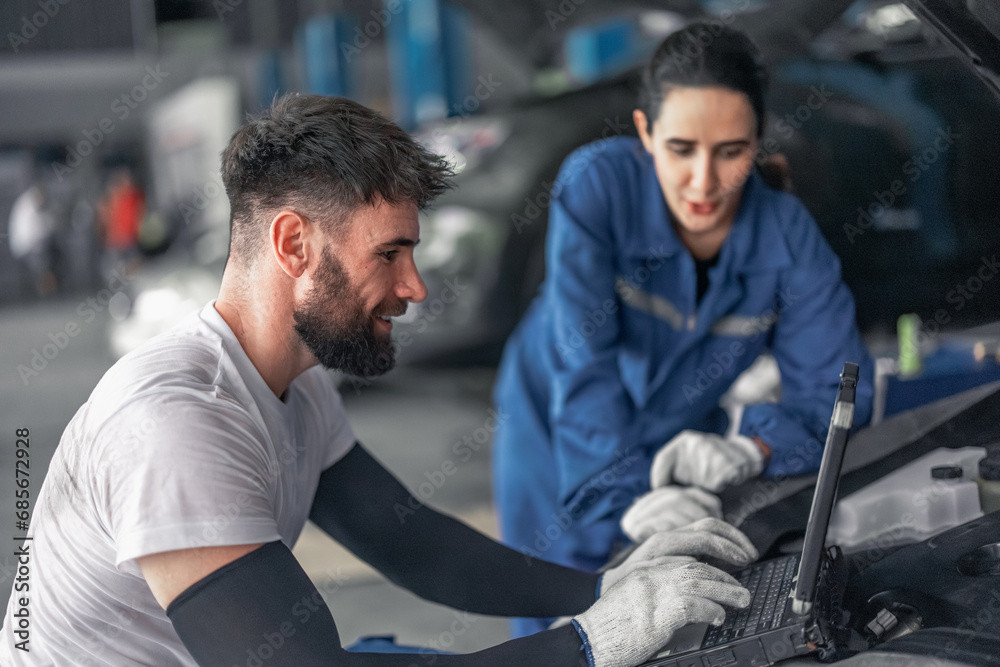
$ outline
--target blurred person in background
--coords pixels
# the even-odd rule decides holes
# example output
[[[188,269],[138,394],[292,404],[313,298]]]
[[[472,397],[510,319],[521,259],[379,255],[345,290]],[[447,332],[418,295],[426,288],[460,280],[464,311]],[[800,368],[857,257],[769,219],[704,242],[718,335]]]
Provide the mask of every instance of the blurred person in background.
[[[106,275],[123,264],[127,264],[137,259],[137,247],[139,236],[140,225],[145,215],[145,195],[136,183],[130,169],[126,167],[119,167],[111,172],[105,196],[98,206],[98,212],[104,247],[103,270]]]
[[[54,217],[50,209],[46,191],[41,183],[34,183],[15,200],[9,218],[9,243],[12,257],[24,267],[24,271],[28,276],[35,296],[46,296],[55,292],[58,286],[56,276],[53,270],[53,236],[55,229]]]
[[[494,393],[497,408],[512,416],[495,432],[493,453],[495,498],[503,541],[522,552],[592,572],[606,564],[615,549],[704,517],[722,517],[719,492],[762,475],[783,477],[817,470],[843,362],[857,361],[863,369],[854,424],[865,425],[871,414],[873,364],[856,328],[854,301],[840,274],[840,264],[805,207],[791,194],[769,187],[762,176],[766,74],[755,46],[744,34],[717,24],[693,24],[667,37],[646,67],[639,108],[633,112],[640,139],[620,137],[581,148],[566,158],[552,193],[546,253],[547,276],[540,293],[506,345]],[[512,625],[515,637],[546,628],[544,619],[522,619]],[[767,352],[777,364],[754,361]],[[733,382],[753,365],[738,388]]]

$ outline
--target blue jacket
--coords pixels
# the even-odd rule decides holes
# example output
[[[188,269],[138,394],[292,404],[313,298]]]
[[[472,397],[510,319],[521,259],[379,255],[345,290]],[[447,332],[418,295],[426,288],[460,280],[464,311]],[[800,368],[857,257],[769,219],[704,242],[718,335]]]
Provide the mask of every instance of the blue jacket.
[[[573,512],[575,532],[602,518],[618,518],[635,496],[648,490],[648,471],[653,454],[683,428],[724,433],[729,419],[717,404],[734,379],[765,350],[774,355],[781,372],[782,401],[746,406],[738,433],[758,437],[772,448],[772,459],[762,475],[773,478],[817,470],[844,361],[857,361],[862,367],[854,426],[864,425],[871,417],[873,363],[857,331],[853,298],[840,278],[840,264],[805,207],[792,195],[767,188],[755,171],[746,183],[739,209],[701,302],[696,306],[696,272],[692,258],[675,233],[651,157],[634,138],[615,138],[582,147],[568,157],[553,188],[547,242],[547,277],[540,294],[507,344],[495,392],[496,402],[513,417],[495,437],[495,457],[511,461],[497,477],[500,521],[524,523],[528,516],[503,516],[512,493],[535,494],[535,504]],[[544,466],[553,480],[549,489],[518,488],[517,466]]]

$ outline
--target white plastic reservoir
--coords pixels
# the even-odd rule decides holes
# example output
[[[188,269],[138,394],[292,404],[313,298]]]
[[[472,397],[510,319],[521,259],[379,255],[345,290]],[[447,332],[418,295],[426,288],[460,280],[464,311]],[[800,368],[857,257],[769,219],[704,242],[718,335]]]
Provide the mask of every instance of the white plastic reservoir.
[[[890,547],[922,541],[947,529],[982,516],[978,489],[975,479],[978,475],[978,461],[987,453],[983,447],[966,447],[955,449],[943,448],[930,452],[867,486],[839,500],[834,510],[827,536],[827,545],[838,544],[846,553]],[[936,474],[954,477],[934,479],[932,469],[948,466],[960,467],[962,472],[959,478],[957,470],[941,470]]]

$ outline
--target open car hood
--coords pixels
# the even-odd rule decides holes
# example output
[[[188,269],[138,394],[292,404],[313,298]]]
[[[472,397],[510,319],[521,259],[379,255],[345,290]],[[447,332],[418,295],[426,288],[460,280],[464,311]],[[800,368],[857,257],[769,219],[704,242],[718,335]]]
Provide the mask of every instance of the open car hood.
[[[490,0],[456,0],[457,4],[463,6],[498,33],[507,43],[513,45],[536,66],[553,65],[565,37],[565,27],[578,25],[610,15],[656,11],[669,11],[692,19],[713,17],[698,0],[511,0],[501,3]],[[734,0],[728,9],[735,15],[727,21],[749,34],[762,49],[765,61],[790,51],[799,52],[814,38],[831,24],[852,4],[853,0],[776,0],[759,4],[750,0]]]
[[[944,39],[955,47],[960,55],[975,72],[985,81],[993,93],[1000,97],[1000,39],[978,18],[968,9],[967,0],[904,0],[908,7],[922,20],[939,32]]]
[[[609,15],[655,10],[676,12],[684,16],[696,16],[705,14],[697,0],[663,0],[656,2],[637,0],[507,0],[500,2],[493,0],[456,0],[456,3],[468,9],[486,25],[495,30],[508,45],[516,45],[519,54],[525,57],[536,67],[550,66],[554,63],[561,48],[566,26],[574,26]]]
[[[671,11],[690,18],[709,17],[698,0],[508,0],[500,4],[493,0],[457,0],[520,52],[536,66],[553,65],[565,34],[561,27],[579,24],[611,14],[650,11]],[[801,53],[805,46],[843,14],[854,0],[776,0],[762,4],[757,8],[740,11],[741,7],[753,5],[749,0],[734,0],[731,10],[736,12],[731,24],[748,33],[761,48],[766,62],[792,52]],[[983,0],[902,0],[914,13],[940,33],[945,40],[954,46],[974,71],[985,80],[994,92],[1000,96],[1000,41],[968,7],[968,3]]]

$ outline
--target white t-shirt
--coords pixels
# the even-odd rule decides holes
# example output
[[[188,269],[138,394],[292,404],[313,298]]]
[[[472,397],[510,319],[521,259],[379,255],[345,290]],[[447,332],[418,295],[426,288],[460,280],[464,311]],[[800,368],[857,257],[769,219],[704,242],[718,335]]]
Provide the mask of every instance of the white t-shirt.
[[[139,571],[134,559],[147,554],[192,547],[263,543],[280,539],[291,549],[307,519],[321,472],[345,455],[356,440],[331,377],[320,367],[313,367],[294,379],[282,402],[267,386],[212,303],[177,326],[124,357],[109,370],[65,430],[35,504],[30,528],[29,653],[16,649],[12,615],[25,592],[12,592],[0,638],[0,665],[195,665]]]

